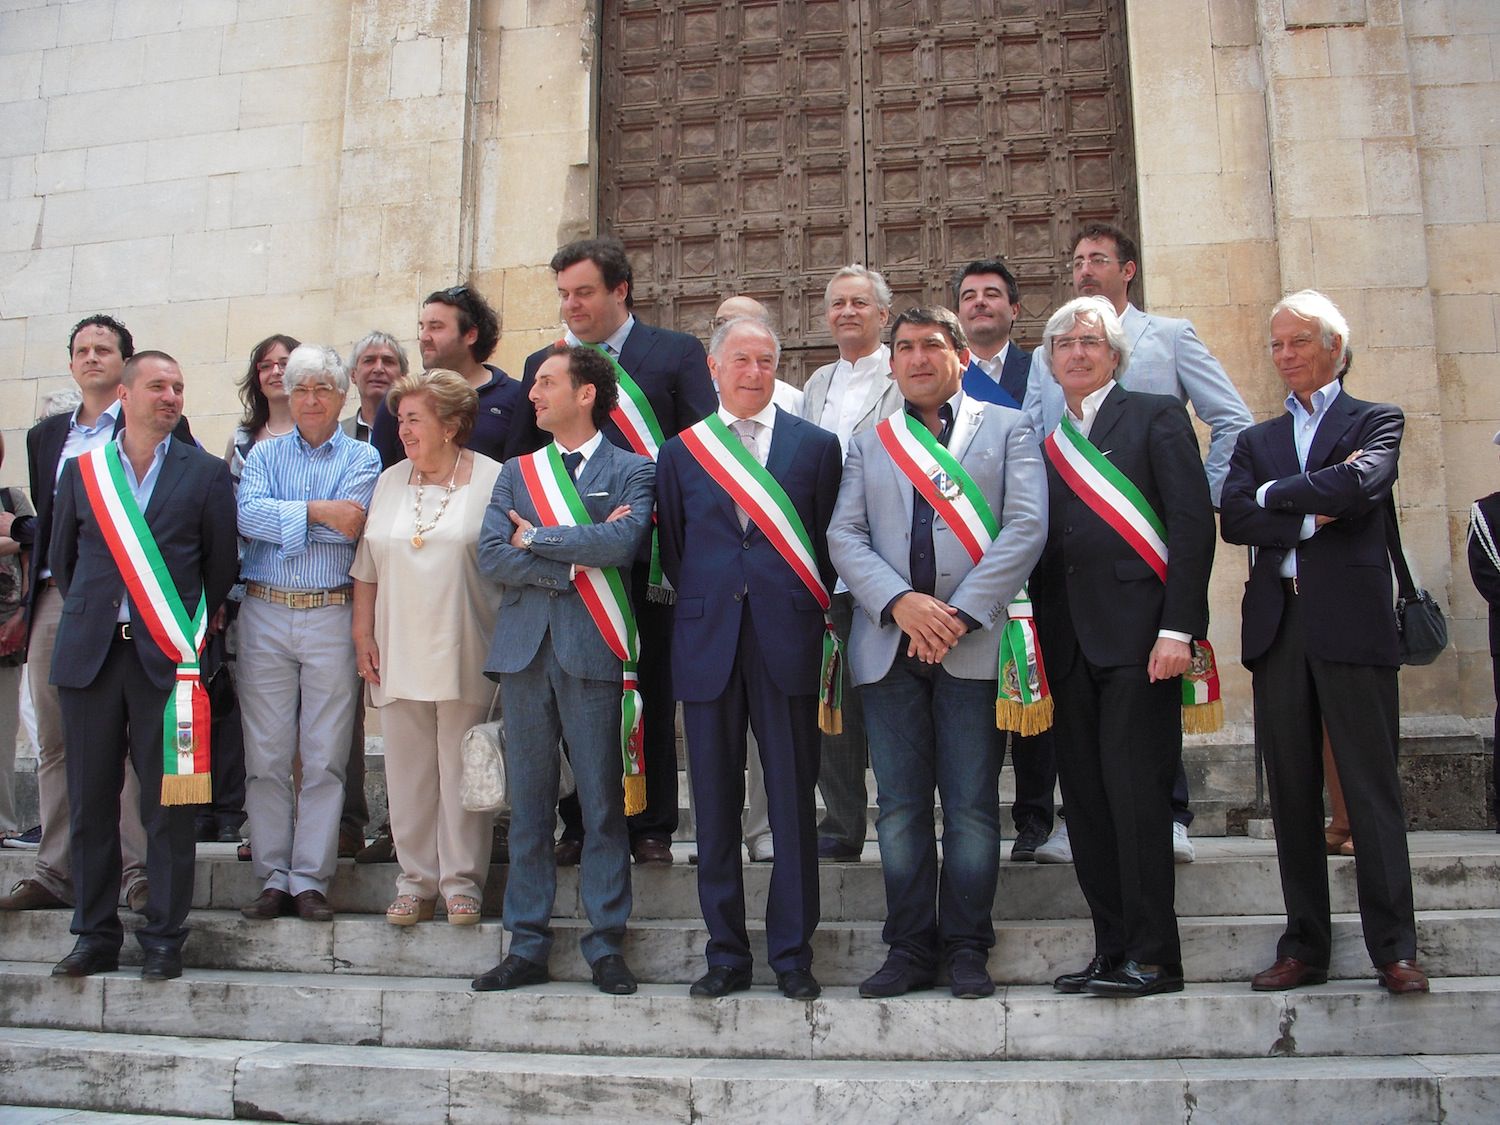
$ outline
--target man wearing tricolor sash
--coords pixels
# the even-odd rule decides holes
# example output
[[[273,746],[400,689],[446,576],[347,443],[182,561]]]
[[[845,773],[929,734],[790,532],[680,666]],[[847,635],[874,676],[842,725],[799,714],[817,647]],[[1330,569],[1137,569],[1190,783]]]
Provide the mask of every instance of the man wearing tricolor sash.
[[[194,804],[211,799],[209,712],[197,662],[209,625],[235,578],[237,562],[233,493],[227,465],[172,435],[183,411],[183,377],[175,360],[159,351],[137,353],[124,367],[119,395],[125,426],[114,440],[66,463],[59,481],[50,549],[51,568],[63,601],[50,678],[58,689],[65,739],[72,842],[76,948],[53,969],[54,975],[79,976],[116,969],[123,935],[115,901],[120,877],[119,803],[127,756],[140,783],[141,818],[146,830],[149,885],[145,925],[136,933],[144,952],[143,980],[178,977],[193,887]]]
[[[709,360],[722,403],[717,412],[665,444],[659,461],[658,492],[664,568],[678,595],[675,612],[673,685],[683,707],[697,826],[699,900],[708,929],[707,973],[691,987],[694,996],[718,997],[750,987],[752,960],[745,919],[740,814],[744,804],[747,723],[755,732],[765,782],[774,856],[766,918],[768,960],[782,992],[791,999],[813,999],[821,990],[811,971],[811,938],[819,919],[815,790],[818,773],[820,699],[829,727],[835,723],[841,654],[828,612],[834,573],[825,542],[842,470],[837,437],[779,408],[772,401],[780,345],[769,325],[739,317],[714,333]]]
[[[1116,380],[1130,359],[1130,348],[1113,307],[1104,298],[1083,296],[1064,305],[1047,323],[1043,344],[1067,405],[1063,420],[1045,442],[1050,512],[1047,548],[1029,584],[1055,704],[1054,746],[1071,832],[1076,874],[1095,923],[1095,954],[1086,969],[1057,978],[1059,991],[1128,996],[1182,990],[1183,978],[1174,904],[1171,793],[1182,745],[1183,676],[1208,625],[1207,589],[1216,538],[1212,507],[1190,419],[1175,397],[1126,391]]]
[[[607,442],[599,428],[615,406],[618,393],[612,363],[594,348],[558,346],[537,371],[529,393],[538,423],[554,440],[540,450],[506,461],[479,534],[479,569],[504,587],[486,674],[500,683],[510,804],[510,866],[502,913],[511,940],[506,958],[472,983],[476,991],[506,990],[547,981],[557,863],[553,843],[560,763],[559,740],[566,742],[584,828],[579,886],[590,927],[579,943],[597,988],[612,995],[633,993],[637,985],[621,954],[631,906],[630,851],[625,817],[645,796],[640,730],[642,710],[638,681],[640,646],[627,574],[650,530],[655,475],[653,462]]]
[[[887,904],[884,938],[891,949],[883,967],[859,986],[863,997],[889,997],[932,986],[943,969],[955,996],[977,999],[995,991],[986,963],[995,939],[991,916],[999,862],[998,782],[1005,742],[997,723],[1001,638],[1029,634],[1029,622],[1012,621],[1013,605],[1039,555],[1046,532],[1046,482],[1036,438],[1021,412],[971,399],[960,390],[966,340],[955,315],[945,308],[912,309],[895,319],[891,336],[892,367],[907,408],[853,439],[829,536],[831,558],[857,603],[849,653],[854,680],[860,687],[878,793],[878,833]],[[1021,683],[1040,691],[1045,676],[1034,657],[1021,659]],[[934,792],[943,803],[942,864],[938,863],[933,808]]]
[[[691,335],[645,324],[633,315],[633,271],[622,244],[615,239],[583,239],[560,248],[549,263],[556,277],[561,317],[568,328],[560,344],[593,346],[611,358],[619,388],[619,402],[599,427],[610,443],[653,460],[664,442],[718,408],[702,344]],[[670,675],[672,617],[671,592],[662,579],[656,534],[645,538],[626,576],[636,611],[641,651],[640,693],[644,702],[645,808],[628,819],[631,847],[636,863],[671,864],[670,844],[678,822],[676,715]],[[575,797],[559,803],[565,829],[557,848],[560,864],[577,864],[585,831]],[[549,439],[534,412],[522,410],[506,444],[507,458],[544,448]],[[550,345],[526,357],[522,390],[528,396],[539,369],[551,353]]]

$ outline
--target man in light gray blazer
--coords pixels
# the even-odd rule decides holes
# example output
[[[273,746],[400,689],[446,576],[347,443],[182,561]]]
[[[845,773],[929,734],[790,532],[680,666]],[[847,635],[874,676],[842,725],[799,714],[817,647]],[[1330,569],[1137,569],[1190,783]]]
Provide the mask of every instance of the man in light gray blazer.
[[[540,365],[529,393],[540,428],[548,433],[593,522],[577,526],[552,526],[540,516],[517,457],[506,462],[495,488],[479,537],[479,569],[503,586],[500,611],[485,673],[499,682],[507,748],[506,759],[511,804],[510,867],[502,914],[511,938],[507,957],[471,984],[476,991],[506,990],[547,981],[556,875],[553,839],[560,769],[559,740],[565,738],[586,831],[581,859],[580,892],[591,927],[580,943],[597,988],[609,994],[633,994],[637,985],[621,954],[625,928],[632,907],[620,737],[623,664],[608,645],[575,586],[579,571],[589,568],[629,568],[649,531],[654,498],[654,463],[606,441],[598,429],[617,403],[618,390],[611,361],[594,347],[557,345]]]
[[[825,289],[825,317],[841,355],[837,361],[817,369],[805,386],[801,417],[838,436],[843,455],[847,457],[852,440],[901,408],[901,393],[891,376],[890,350],[880,340],[889,318],[893,294],[880,273],[859,265],[849,265],[836,272]],[[821,735],[818,787],[827,810],[818,827],[820,862],[859,861],[864,844],[868,795],[864,777],[867,760],[866,733],[858,694],[844,665],[843,733]],[[840,580],[832,596],[831,616],[840,639],[848,644],[854,605],[846,585]]]
[[[1019,411],[965,397],[960,384],[967,357],[964,333],[952,311],[913,308],[896,319],[892,333],[893,369],[909,414],[857,437],[851,445],[828,538],[831,558],[857,603],[849,653],[854,681],[861,689],[878,794],[878,833],[887,901],[884,937],[891,949],[883,967],[860,985],[861,996],[888,997],[931,986],[944,967],[954,995],[971,999],[994,993],[986,962],[994,941],[992,909],[999,861],[998,781],[1006,739],[996,726],[997,659],[1007,608],[1040,556],[1047,530],[1047,479],[1033,428]],[[944,514],[966,486],[956,479],[967,474],[1001,529],[975,561]],[[921,469],[921,491],[892,455],[887,441],[914,421],[948,451],[964,472]],[[939,871],[933,810],[934,791],[943,806],[943,862]]]

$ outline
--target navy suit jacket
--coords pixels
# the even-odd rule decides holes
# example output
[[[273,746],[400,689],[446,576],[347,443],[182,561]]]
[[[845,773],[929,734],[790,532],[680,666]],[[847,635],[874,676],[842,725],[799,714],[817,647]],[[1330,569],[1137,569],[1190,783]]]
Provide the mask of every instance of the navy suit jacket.
[[[663,429],[663,438],[670,438],[719,408],[703,346],[694,336],[644,324],[637,320],[620,350],[619,363],[637,383],[650,402]],[[529,395],[538,368],[551,351],[551,345],[526,357],[518,411],[505,446],[505,458],[535,451],[549,442],[552,437],[537,426]],[[631,447],[611,420],[602,429],[609,441],[625,450]]]
[[[221,606],[235,579],[238,567],[234,493],[228,468],[222,460],[174,437],[170,443],[144,515],[185,607],[191,614],[202,593],[210,617]],[[108,653],[122,598],[128,597],[124,579],[113,558],[86,495],[75,458],[66,464],[56,492],[49,560],[63,602],[51,670],[51,683],[60,687],[84,688],[93,683]],[[132,598],[133,642],[142,666],[153,684],[165,690],[174,683],[176,664],[154,643]]]
[[[710,478],[678,437],[663,446],[658,461],[658,511],[663,569],[677,592],[672,649],[672,681],[677,699],[694,702],[715,701],[723,692],[736,658],[743,610],[748,601],[774,684],[787,695],[804,696],[818,693],[824,629],[824,610],[753,521],[742,531],[731,496]],[[825,536],[836,501],[841,471],[841,451],[837,436],[778,408],[765,466],[789,496],[808,534],[821,577],[831,593],[835,577]]]
[[[1258,548],[1242,602],[1242,660],[1247,664],[1265,654],[1275,637],[1286,598],[1278,571],[1289,549],[1296,548],[1299,595],[1306,652],[1325,660],[1376,666],[1400,666],[1399,645],[1395,624],[1393,583],[1385,529],[1385,510],[1396,476],[1405,416],[1396,405],[1365,402],[1342,391],[1329,406],[1309,449],[1305,472],[1299,466],[1292,431],[1290,412],[1242,431],[1236,443],[1223,493],[1222,533],[1226,541]],[[1298,541],[1304,514],[1336,516],[1307,540]],[[1272,480],[1264,509],[1255,502],[1259,485]],[[1346,465],[1345,460],[1356,448],[1364,452]]]
[[[972,357],[963,377],[963,388],[965,395],[987,402],[1018,409],[1024,400],[1031,367],[1031,357],[1013,340],[1009,343],[998,384],[985,373],[974,361]]]

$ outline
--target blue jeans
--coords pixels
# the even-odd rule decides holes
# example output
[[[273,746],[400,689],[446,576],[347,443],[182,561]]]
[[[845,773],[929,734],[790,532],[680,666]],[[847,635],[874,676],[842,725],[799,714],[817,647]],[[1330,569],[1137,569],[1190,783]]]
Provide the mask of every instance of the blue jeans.
[[[1000,834],[998,784],[1005,738],[995,725],[996,680],[964,680],[899,653],[884,679],[861,688],[870,755],[877,784],[877,826],[887,901],[887,919],[882,935],[892,951],[929,970],[961,948],[986,952],[995,944],[992,911],[998,868]],[[935,790],[943,807],[943,861],[939,872],[933,806]]]

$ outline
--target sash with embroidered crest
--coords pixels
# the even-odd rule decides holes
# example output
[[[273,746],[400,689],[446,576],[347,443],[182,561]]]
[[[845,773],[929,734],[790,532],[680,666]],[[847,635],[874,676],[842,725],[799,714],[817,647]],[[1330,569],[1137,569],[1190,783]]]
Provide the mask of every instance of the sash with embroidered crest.
[[[636,815],[646,808],[642,715],[643,705],[638,686],[639,645],[635,617],[626,582],[619,567],[576,567],[573,581],[577,592],[607,647],[622,661],[622,708],[620,729],[626,815]],[[568,473],[554,442],[517,460],[519,469],[541,526],[585,526],[593,523],[576,485]]]
[[[1000,525],[980,488],[954,456],[917,420],[903,410],[875,426],[877,437],[895,465],[950,529],[976,566],[1000,532]],[[1001,633],[997,673],[996,727],[1032,736],[1051,727],[1053,706],[1027,588],[1024,584],[1007,606],[1008,620]]]
[[[716,412],[678,435],[691,455],[715,483],[724,489],[768,540],[824,611],[825,627],[819,682],[819,727],[825,734],[842,734],[842,664],[844,653],[829,612],[831,596],[819,573],[811,539],[800,516],[782,486],[731,431]]]
[[[1138,488],[1084,435],[1065,412],[1059,424],[1043,443],[1044,452],[1057,472],[1084,504],[1126,541],[1162,582],[1166,581],[1168,564],[1167,527]],[[1222,727],[1223,708],[1215,656],[1207,639],[1192,641],[1192,661],[1182,680],[1183,730],[1188,733],[1209,733]]]
[[[175,684],[166,701],[163,716],[163,775],[160,799],[162,805],[206,804],[212,800],[209,700],[202,682],[199,657],[206,635],[206,604],[201,590],[195,611],[189,616],[164,559],[125,476],[117,444],[112,441],[77,458],[87,499],[114,561],[123,576],[138,620],[162,652],[176,665]]]

